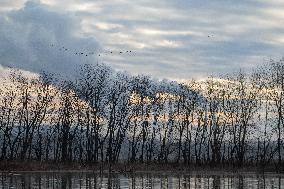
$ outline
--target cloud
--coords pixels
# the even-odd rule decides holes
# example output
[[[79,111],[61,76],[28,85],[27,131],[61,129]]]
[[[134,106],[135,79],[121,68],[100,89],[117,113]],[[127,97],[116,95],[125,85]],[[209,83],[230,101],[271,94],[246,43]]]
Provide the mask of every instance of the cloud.
[[[1,0],[0,3],[1,4],[0,8],[0,12],[3,11],[10,11],[14,9],[18,9],[22,7],[23,7],[24,4],[22,4],[26,1],[20,0],[12,0],[14,1],[8,0]]]
[[[22,24],[15,24],[11,23],[8,36],[12,35],[10,31],[17,30],[18,25],[23,25],[22,34],[13,34],[19,37],[21,41],[28,41],[24,31],[29,31],[28,23],[42,17],[40,12],[48,12],[57,18],[48,19],[48,23],[54,23],[54,26],[45,26],[49,28],[67,28],[63,36],[67,38],[64,43],[76,44],[81,40],[90,42],[95,35],[103,51],[113,50],[114,52],[132,50],[133,54],[121,54],[103,55],[99,57],[98,61],[106,63],[116,69],[128,71],[132,73],[147,73],[159,78],[173,78],[182,79],[206,77],[208,75],[229,73],[241,68],[251,68],[262,63],[264,58],[268,57],[277,58],[283,56],[284,46],[284,34],[283,15],[281,11],[284,7],[284,2],[277,0],[266,1],[258,0],[220,0],[216,1],[208,0],[197,1],[189,0],[161,1],[145,0],[106,0],[102,1],[82,0],[41,0],[41,4],[36,5],[45,11],[38,11],[37,16]],[[14,13],[9,13],[10,20],[17,19],[10,15],[29,12],[27,6],[19,11],[24,5],[25,0],[16,0],[12,1],[5,1],[5,10],[15,10]],[[68,60],[79,62],[92,61],[87,59],[78,59],[71,57],[64,57]],[[59,59],[63,55],[59,53],[49,54],[54,59]],[[61,37],[55,37],[56,40],[49,36],[46,41],[61,41]],[[2,35],[4,26],[0,25],[0,34]],[[64,70],[55,67],[58,72]],[[48,34],[61,32],[52,32],[48,30]],[[9,25],[9,21],[5,21],[5,25]],[[94,41],[94,46],[98,45]],[[31,49],[25,47],[22,49]],[[56,22],[63,19],[64,21]]]
[[[9,12],[0,17],[0,65],[13,67],[37,73],[43,71],[55,73],[65,77],[71,77],[75,74],[74,69],[83,63],[96,61],[95,55],[99,48],[100,48],[98,43],[94,37],[88,37],[80,35],[80,20],[71,14],[63,13],[53,10],[49,7],[36,2],[27,2],[23,8]],[[79,56],[74,53],[81,52],[87,53],[94,52],[94,55],[88,57],[84,56]]]
[[[122,1],[97,1],[96,4],[100,9],[99,13],[90,9],[76,13],[85,20],[85,25],[89,26],[89,32],[101,37],[100,41],[105,48],[116,49],[133,49],[136,53],[132,56],[126,56],[114,57],[106,56],[101,58],[101,61],[107,62],[118,69],[125,69],[134,73],[149,73],[157,77],[196,78],[202,77],[212,74],[221,74],[233,72],[237,69],[244,68],[250,68],[262,63],[265,57],[279,57],[284,50],[283,37],[284,27],[282,23],[283,15],[280,10],[284,7],[284,3],[277,1],[266,2],[258,0],[242,0],[238,1],[228,0],[213,1],[209,0],[199,1],[186,0],[164,1],[137,0],[137,1],[124,0]],[[122,27],[104,27],[98,28],[96,23],[102,23],[106,26],[113,26],[118,25]],[[74,4],[84,2],[88,2],[87,0],[75,1]],[[57,7],[62,6],[58,3]]]

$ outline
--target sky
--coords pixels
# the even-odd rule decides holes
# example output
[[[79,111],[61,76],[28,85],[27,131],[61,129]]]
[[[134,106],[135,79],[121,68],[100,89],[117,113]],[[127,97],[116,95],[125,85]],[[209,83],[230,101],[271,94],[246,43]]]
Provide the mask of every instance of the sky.
[[[31,72],[38,73],[43,70],[69,77],[74,77],[76,68],[82,64],[89,63],[103,62],[116,70],[121,70],[136,74],[146,74],[158,78],[164,78],[176,80],[185,80],[193,78],[197,79],[209,76],[235,72],[240,69],[250,70],[270,59],[278,59],[282,57],[284,50],[284,1],[279,0],[191,0],[67,0],[0,0],[0,72],[7,67],[19,68]],[[85,54],[75,55],[81,52]]]

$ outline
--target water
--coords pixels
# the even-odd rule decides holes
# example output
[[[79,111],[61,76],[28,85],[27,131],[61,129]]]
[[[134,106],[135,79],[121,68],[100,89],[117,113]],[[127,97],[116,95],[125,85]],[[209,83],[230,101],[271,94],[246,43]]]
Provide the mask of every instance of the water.
[[[276,189],[284,188],[284,175],[276,174],[263,174],[249,173],[237,174],[229,173],[223,174],[219,172],[202,174],[200,173],[181,174],[173,173],[155,173],[125,174],[108,174],[100,175],[96,173],[84,172],[27,172],[21,173],[1,173],[1,177],[0,188],[23,188],[28,189],[32,188],[51,189],[67,189],[71,188],[78,189],[87,189],[91,188],[104,189],[124,189],[128,188],[147,189],[223,189],[260,189],[264,188],[271,189],[278,188]]]

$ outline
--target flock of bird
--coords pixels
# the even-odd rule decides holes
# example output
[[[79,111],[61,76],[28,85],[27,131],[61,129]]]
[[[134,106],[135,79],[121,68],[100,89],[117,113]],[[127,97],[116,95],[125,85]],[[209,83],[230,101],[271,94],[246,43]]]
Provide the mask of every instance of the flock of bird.
[[[95,55],[99,56],[106,55],[110,55],[114,54],[112,55],[119,54],[119,55],[126,54],[130,54],[134,52],[132,50],[120,51],[111,51],[99,52],[97,55],[96,53],[92,51],[92,52],[81,51],[75,50],[70,49],[64,46],[57,46],[54,44],[49,45],[54,48],[58,48],[60,50],[58,51],[70,52],[74,54],[74,55],[83,56],[87,56],[85,57]]]
[[[89,56],[96,55],[100,57],[100,56],[107,55],[112,55],[119,54],[117,55],[128,54],[132,54],[133,52],[132,50],[120,51],[111,51],[99,52],[98,54],[94,52],[87,52],[81,51],[70,49],[64,46],[60,46],[53,44],[52,44],[49,46],[56,48],[58,48],[60,52],[61,51],[70,52],[74,54],[74,55],[83,56],[87,56],[85,57]],[[211,38],[215,36],[212,34],[210,34],[206,37]]]

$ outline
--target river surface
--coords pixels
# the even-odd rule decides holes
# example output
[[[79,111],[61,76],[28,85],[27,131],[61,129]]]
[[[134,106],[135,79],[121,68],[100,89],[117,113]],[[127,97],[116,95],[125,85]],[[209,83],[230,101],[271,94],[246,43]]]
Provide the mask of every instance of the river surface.
[[[85,172],[21,172],[15,173],[1,173],[0,189],[9,188],[23,188],[28,189],[32,188],[51,189],[67,189],[71,188],[78,189],[87,189],[91,188],[104,189],[122,189],[126,188],[149,189],[230,189],[262,189],[264,188],[271,189],[278,188],[276,189],[284,188],[284,175],[268,173],[263,174],[249,173],[230,173],[214,172],[210,173],[206,172],[200,173],[154,173],[124,174],[115,173],[111,174],[105,174],[101,175],[97,173]]]

